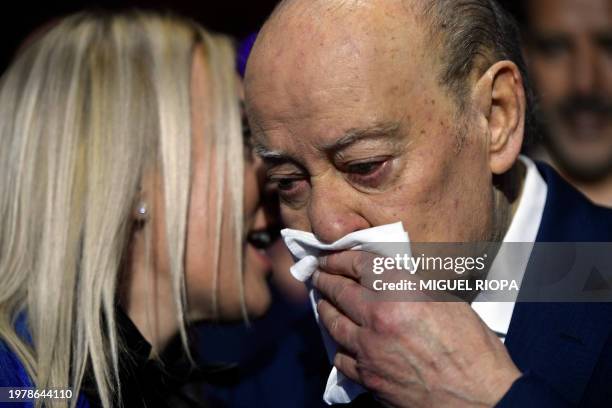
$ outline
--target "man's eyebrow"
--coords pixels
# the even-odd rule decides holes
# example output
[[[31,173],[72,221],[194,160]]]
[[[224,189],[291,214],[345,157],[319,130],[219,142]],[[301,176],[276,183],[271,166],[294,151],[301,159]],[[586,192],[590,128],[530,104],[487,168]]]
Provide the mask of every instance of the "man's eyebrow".
[[[355,128],[347,131],[338,139],[325,145],[321,146],[321,150],[326,151],[339,151],[361,140],[384,137],[393,137],[397,135],[401,127],[399,122],[385,122],[383,123],[379,123],[363,128]]]
[[[323,151],[339,151],[361,140],[384,137],[388,137],[392,138],[397,135],[401,127],[399,122],[387,122],[383,123],[379,123],[363,128],[356,128],[346,131],[339,139],[319,147]],[[254,152],[265,161],[274,163],[285,162],[295,162],[294,158],[289,154],[281,150],[271,150],[263,144],[259,142],[255,142],[253,146]]]
[[[276,162],[281,161],[292,161],[289,155],[283,151],[271,150],[261,143],[255,142],[253,149],[255,153],[265,161],[272,161]]]

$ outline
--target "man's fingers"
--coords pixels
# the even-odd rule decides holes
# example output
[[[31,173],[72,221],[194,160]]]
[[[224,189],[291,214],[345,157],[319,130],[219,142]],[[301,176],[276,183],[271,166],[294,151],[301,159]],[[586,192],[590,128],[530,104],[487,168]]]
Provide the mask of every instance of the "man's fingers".
[[[342,251],[319,258],[319,268],[324,271],[333,274],[341,275],[360,281],[364,274],[372,270],[372,256],[370,253],[362,251]]]
[[[320,294],[340,311],[354,322],[360,325],[363,323],[366,311],[364,307],[365,302],[363,302],[364,292],[367,290],[354,281],[345,277],[318,271],[314,280],[314,287],[319,290]]]
[[[360,327],[337,310],[332,304],[325,300],[320,300],[317,306],[317,309],[320,320],[331,336],[339,345],[351,353],[357,354],[357,338]]]
[[[342,351],[338,351],[334,358],[334,366],[347,377],[351,380],[356,382],[361,383],[360,377],[357,368],[357,363],[355,359]]]

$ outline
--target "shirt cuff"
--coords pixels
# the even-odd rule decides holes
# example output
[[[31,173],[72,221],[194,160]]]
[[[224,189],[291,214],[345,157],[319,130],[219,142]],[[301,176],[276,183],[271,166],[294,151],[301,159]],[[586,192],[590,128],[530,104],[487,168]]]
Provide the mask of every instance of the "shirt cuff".
[[[513,383],[511,387],[501,400],[497,403],[496,408],[513,408],[517,407],[526,408],[567,408],[575,406],[564,399],[538,375],[529,370]]]

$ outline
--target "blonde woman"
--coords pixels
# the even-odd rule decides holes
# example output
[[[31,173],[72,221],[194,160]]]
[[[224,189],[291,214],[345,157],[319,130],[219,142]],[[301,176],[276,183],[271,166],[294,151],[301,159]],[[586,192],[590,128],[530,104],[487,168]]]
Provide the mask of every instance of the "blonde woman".
[[[150,363],[176,333],[187,346],[186,323],[196,320],[230,320],[264,313],[270,300],[265,278],[269,267],[268,259],[244,239],[250,231],[267,227],[259,203],[258,162],[243,145],[238,80],[234,70],[234,52],[227,38],[211,35],[196,25],[179,18],[138,12],[112,15],[80,14],[62,19],[32,40],[19,54],[0,81],[0,386],[73,391],[53,394],[54,399],[35,399],[37,406],[164,406],[166,395],[145,382],[153,374]]]

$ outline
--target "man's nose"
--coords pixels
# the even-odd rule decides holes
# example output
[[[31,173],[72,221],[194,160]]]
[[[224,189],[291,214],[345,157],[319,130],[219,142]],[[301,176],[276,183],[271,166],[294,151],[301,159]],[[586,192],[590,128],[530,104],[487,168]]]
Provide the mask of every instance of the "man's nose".
[[[592,44],[583,44],[578,45],[573,61],[574,69],[573,75],[574,81],[574,92],[580,95],[589,95],[596,91],[597,85],[598,70],[597,57],[597,51]]]
[[[356,231],[369,228],[370,226],[366,219],[360,214],[358,197],[348,194],[336,186],[331,185],[321,188],[313,187],[309,204],[308,215],[313,234],[321,241],[327,243],[332,243],[350,233]]]

